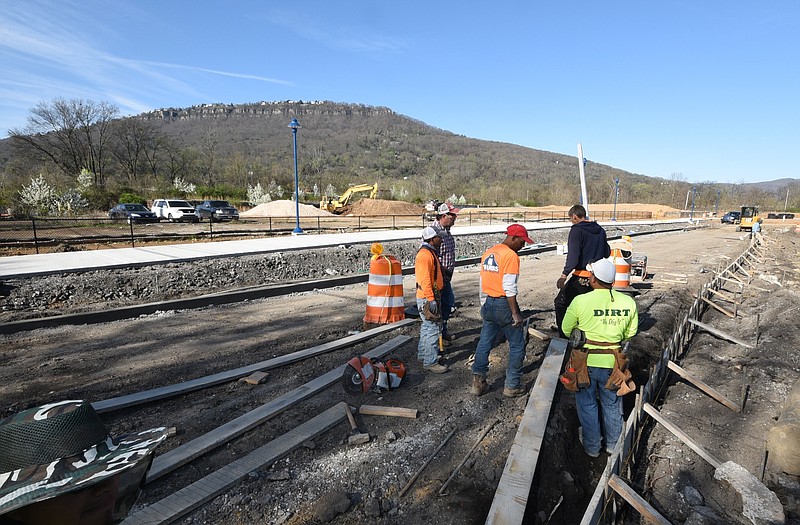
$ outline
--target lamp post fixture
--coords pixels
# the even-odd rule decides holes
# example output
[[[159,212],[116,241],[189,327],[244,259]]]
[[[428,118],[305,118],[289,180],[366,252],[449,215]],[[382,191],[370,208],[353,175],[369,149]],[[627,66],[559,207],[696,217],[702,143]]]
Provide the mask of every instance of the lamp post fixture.
[[[716,216],[718,215],[718,211],[719,203],[721,195],[721,191],[719,190],[717,190],[717,198],[715,203],[714,216]]]
[[[693,214],[695,206],[695,199],[696,193],[697,191],[695,186],[693,186],[691,191],[692,191],[691,211],[690,212],[690,221],[694,220],[693,219]]]
[[[615,184],[614,203],[613,212],[613,216],[612,221],[616,221],[617,219],[616,212],[617,202],[619,194],[619,178],[615,178],[614,180]]]
[[[292,129],[293,139],[294,163],[295,189],[296,219],[296,226],[291,234],[298,235],[304,233],[300,226],[299,215],[299,182],[297,156],[297,130],[301,127],[296,118],[293,118],[288,126]]]

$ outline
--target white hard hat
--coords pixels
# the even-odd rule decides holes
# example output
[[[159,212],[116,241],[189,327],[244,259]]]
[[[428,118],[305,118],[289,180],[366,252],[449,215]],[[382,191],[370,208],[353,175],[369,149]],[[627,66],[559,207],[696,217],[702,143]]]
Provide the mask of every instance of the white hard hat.
[[[607,284],[613,284],[616,277],[616,267],[614,263],[607,259],[602,259],[588,265],[587,266],[587,270],[593,273],[596,279]]]

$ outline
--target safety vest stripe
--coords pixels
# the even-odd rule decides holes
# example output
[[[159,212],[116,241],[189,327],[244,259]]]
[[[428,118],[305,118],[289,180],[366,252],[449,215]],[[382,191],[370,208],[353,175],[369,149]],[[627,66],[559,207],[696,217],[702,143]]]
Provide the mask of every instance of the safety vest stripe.
[[[367,296],[367,307],[374,307],[381,308],[388,307],[392,308],[397,307],[404,307],[404,297],[379,297]]]
[[[382,275],[378,274],[370,273],[369,278],[369,284],[381,286],[399,285],[403,285],[403,278],[402,274],[388,275]]]

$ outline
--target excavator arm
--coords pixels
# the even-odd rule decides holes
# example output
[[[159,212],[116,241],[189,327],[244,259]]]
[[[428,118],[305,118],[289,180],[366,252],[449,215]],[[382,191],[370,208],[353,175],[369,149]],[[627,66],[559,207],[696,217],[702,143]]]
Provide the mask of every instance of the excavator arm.
[[[378,184],[376,183],[372,185],[365,184],[352,186],[345,191],[342,195],[335,199],[325,198],[320,204],[320,208],[333,213],[341,213],[343,210],[349,203],[353,195],[359,193],[369,192],[369,198],[375,198],[378,193]]]

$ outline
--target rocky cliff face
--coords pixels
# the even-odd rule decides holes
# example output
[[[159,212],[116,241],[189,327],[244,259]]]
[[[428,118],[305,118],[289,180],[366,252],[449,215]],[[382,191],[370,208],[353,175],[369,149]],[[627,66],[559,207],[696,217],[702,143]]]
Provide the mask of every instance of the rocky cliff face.
[[[225,104],[219,103],[198,105],[187,108],[164,108],[141,114],[139,118],[150,121],[169,121],[214,118],[249,117],[269,117],[273,116],[294,117],[313,115],[318,116],[359,116],[364,117],[394,115],[394,111],[385,107],[379,107],[357,104],[344,104],[327,101],[291,101],[269,102],[263,101],[258,103],[242,104]]]

